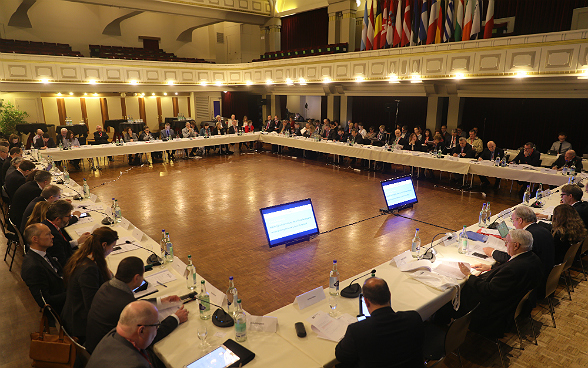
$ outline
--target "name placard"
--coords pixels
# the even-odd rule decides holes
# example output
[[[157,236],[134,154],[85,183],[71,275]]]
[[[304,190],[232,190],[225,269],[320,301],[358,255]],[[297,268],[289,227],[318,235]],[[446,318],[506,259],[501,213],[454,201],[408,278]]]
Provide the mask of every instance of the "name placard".
[[[301,310],[321,301],[326,298],[322,287],[318,287],[300,295],[295,298],[294,304],[298,304],[299,308]]]
[[[184,274],[186,270],[186,264],[182,261],[176,256],[174,255],[172,266],[173,269],[180,275],[184,275]]]
[[[142,231],[136,228],[132,231],[132,236],[140,242],[142,240],[143,236],[144,235]]]
[[[98,199],[97,195],[91,193],[89,197],[89,198],[92,202],[96,203]]]
[[[278,320],[276,317],[266,316],[259,316],[247,315],[247,325],[249,330],[255,331],[270,332],[275,333],[277,330]]]
[[[396,264],[397,267],[400,268],[405,265],[412,260],[412,255],[410,250],[406,250],[406,251],[395,257],[393,259],[390,263],[390,265],[392,265]]]
[[[121,222],[119,224],[123,229],[128,230],[131,225],[130,221],[125,218],[122,218]]]

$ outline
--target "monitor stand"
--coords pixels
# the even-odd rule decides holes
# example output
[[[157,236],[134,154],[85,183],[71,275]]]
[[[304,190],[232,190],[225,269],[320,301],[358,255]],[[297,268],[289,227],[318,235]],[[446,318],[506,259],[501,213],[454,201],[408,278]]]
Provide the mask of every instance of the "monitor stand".
[[[298,238],[294,240],[289,241],[283,244],[287,247],[291,245],[293,245],[302,242],[309,241],[311,238],[311,236],[303,236],[305,237]]]

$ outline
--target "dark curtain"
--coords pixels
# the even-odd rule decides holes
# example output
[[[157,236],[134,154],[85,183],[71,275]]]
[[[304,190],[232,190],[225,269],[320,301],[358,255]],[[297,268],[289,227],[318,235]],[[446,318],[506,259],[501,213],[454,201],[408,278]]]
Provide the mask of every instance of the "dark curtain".
[[[371,126],[377,127],[381,125],[385,125],[388,132],[393,131],[396,123],[396,112],[397,104],[396,100],[400,101],[398,107],[398,124],[409,126],[409,130],[418,125],[424,129],[426,124],[427,106],[427,97],[404,97],[384,96],[353,96],[352,99],[353,122],[363,122],[366,130]]]
[[[249,99],[250,93],[246,92],[227,92],[222,94],[222,116],[228,118],[233,114],[235,114],[237,119],[241,122],[241,121],[245,115],[250,116],[249,109]]]
[[[573,9],[588,6],[588,0],[496,0],[494,13],[495,19],[515,16],[515,25],[514,34],[517,35],[554,32],[570,30],[573,11]],[[488,3],[488,0],[484,0],[483,4],[484,14]]]
[[[281,95],[277,97],[279,97],[279,101],[280,113],[279,118],[283,120],[289,119],[287,108],[287,96],[285,95]]]
[[[468,131],[475,126],[479,129],[479,136],[485,143],[489,140],[493,140],[499,147],[516,148],[523,146],[528,141],[533,142],[541,152],[545,153],[556,140],[559,132],[566,132],[569,140],[577,154],[588,153],[585,139],[588,135],[588,126],[585,122],[588,111],[588,99],[513,99],[491,98],[465,98],[462,122],[463,129]]]
[[[311,11],[305,12],[282,18],[281,37],[281,51],[305,48],[323,46],[328,44],[328,12],[327,8],[321,8]]]

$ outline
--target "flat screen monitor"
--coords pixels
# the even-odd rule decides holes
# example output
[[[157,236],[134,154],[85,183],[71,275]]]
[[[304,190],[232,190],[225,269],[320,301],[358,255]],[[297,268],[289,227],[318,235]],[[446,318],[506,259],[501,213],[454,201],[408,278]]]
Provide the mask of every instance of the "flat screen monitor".
[[[418,202],[418,200],[414,189],[412,180],[410,176],[404,176],[383,181],[381,183],[388,210],[395,210],[411,206],[413,204]]]
[[[278,205],[260,209],[261,215],[269,246],[272,247],[282,244],[305,240],[312,235],[317,235],[319,231],[311,200],[310,198],[302,200]]]

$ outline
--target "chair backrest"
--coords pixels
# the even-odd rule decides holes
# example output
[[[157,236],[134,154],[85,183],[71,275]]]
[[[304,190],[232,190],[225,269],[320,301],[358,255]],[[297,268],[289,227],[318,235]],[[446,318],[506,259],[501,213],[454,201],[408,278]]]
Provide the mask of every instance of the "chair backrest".
[[[12,220],[9,219],[9,222],[13,228],[14,231],[18,237],[20,246],[22,246],[25,254],[26,252],[25,243],[22,235],[18,227],[13,224]]]
[[[587,252],[588,250],[588,237],[586,237],[583,242],[580,250],[580,254],[583,254]]]
[[[574,244],[570,246],[570,247],[566,253],[565,258],[564,256],[565,262],[564,260],[565,265],[563,270],[565,271],[569,269],[572,265],[579,248],[582,243],[583,242],[578,242]]]
[[[556,289],[559,283],[559,280],[562,272],[565,265],[565,262],[563,262],[559,264],[554,266],[547,279],[546,283],[546,287],[545,296],[548,297],[555,292]]]
[[[530,290],[521,300],[518,305],[515,311],[514,318],[515,319],[517,319],[523,310],[523,308],[525,305],[530,296],[533,291],[534,290]]]
[[[445,354],[447,355],[458,349],[462,345],[465,340],[467,333],[472,317],[472,313],[478,308],[479,304],[465,315],[453,321],[449,327],[445,337]]]

